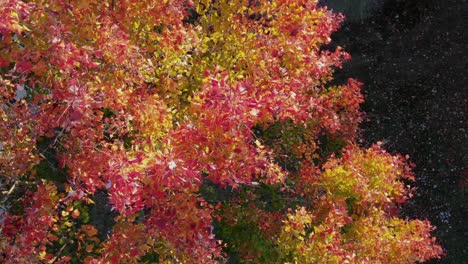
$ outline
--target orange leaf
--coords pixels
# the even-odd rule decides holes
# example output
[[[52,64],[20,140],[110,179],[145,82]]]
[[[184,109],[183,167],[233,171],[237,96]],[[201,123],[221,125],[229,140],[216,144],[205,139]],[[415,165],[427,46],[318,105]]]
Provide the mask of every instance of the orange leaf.
[[[98,232],[98,231],[93,225],[89,225],[89,224],[87,225],[83,225],[81,228],[85,234],[89,237],[91,237],[95,236]]]

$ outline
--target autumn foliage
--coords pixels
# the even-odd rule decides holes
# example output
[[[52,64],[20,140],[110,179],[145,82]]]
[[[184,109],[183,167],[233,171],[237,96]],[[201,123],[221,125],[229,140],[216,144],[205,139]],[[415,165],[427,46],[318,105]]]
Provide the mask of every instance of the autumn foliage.
[[[324,48],[343,19],[312,0],[233,0],[98,1],[72,0],[28,1],[0,0],[0,187],[2,191],[0,217],[0,263],[130,263],[143,262],[220,263],[230,261],[261,263],[413,263],[442,256],[442,249],[429,234],[433,229],[428,221],[398,219],[398,209],[411,195],[410,183],[413,177],[405,157],[388,155],[378,144],[364,151],[356,143],[362,98],[359,81],[350,79],[346,84],[330,85],[334,71],[350,56],[340,48],[329,50]],[[103,225],[100,209],[110,216]]]

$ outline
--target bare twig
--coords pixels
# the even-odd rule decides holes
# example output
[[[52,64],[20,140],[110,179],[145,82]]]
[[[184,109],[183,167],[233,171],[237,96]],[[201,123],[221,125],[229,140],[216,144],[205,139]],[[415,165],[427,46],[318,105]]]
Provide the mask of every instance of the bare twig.
[[[64,249],[67,245],[67,243],[65,243],[60,249],[57,254],[54,258],[55,259],[50,260],[49,263],[51,263],[51,264],[56,262]]]
[[[17,182],[15,181],[13,185],[12,185],[8,191],[2,192],[6,195],[5,196],[0,203],[0,207],[1,206],[6,203],[6,202],[8,199],[9,195],[11,195],[11,194],[14,190],[16,188]]]

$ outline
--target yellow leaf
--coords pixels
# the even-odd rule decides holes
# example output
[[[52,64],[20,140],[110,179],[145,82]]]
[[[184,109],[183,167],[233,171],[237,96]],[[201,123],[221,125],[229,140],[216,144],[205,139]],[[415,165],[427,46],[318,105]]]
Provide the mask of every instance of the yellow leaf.
[[[44,259],[46,255],[46,252],[45,251],[41,251],[39,254],[39,258],[42,259]]]
[[[86,203],[89,204],[95,204],[93,200],[89,198],[85,198]]]

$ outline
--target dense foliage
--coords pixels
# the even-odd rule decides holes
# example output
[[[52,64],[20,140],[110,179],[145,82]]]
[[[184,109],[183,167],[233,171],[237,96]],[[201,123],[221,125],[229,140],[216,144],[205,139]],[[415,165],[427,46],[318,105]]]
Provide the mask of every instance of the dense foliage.
[[[362,98],[358,82],[351,79],[344,85],[331,85],[333,70],[350,56],[341,49],[327,50],[323,48],[330,40],[331,33],[337,30],[342,18],[311,0],[234,1],[188,0],[156,1],[33,1],[1,0],[0,5],[0,90],[1,94],[0,165],[2,195],[0,217],[0,261],[8,263],[37,262],[72,262],[101,263],[168,262],[205,263],[226,261],[284,263],[412,263],[442,256],[442,251],[430,234],[432,227],[427,221],[399,219],[398,207],[412,195],[408,183],[413,180],[406,158],[387,154],[378,144],[367,150],[360,149],[356,143]],[[107,207],[112,221],[98,220]]]

